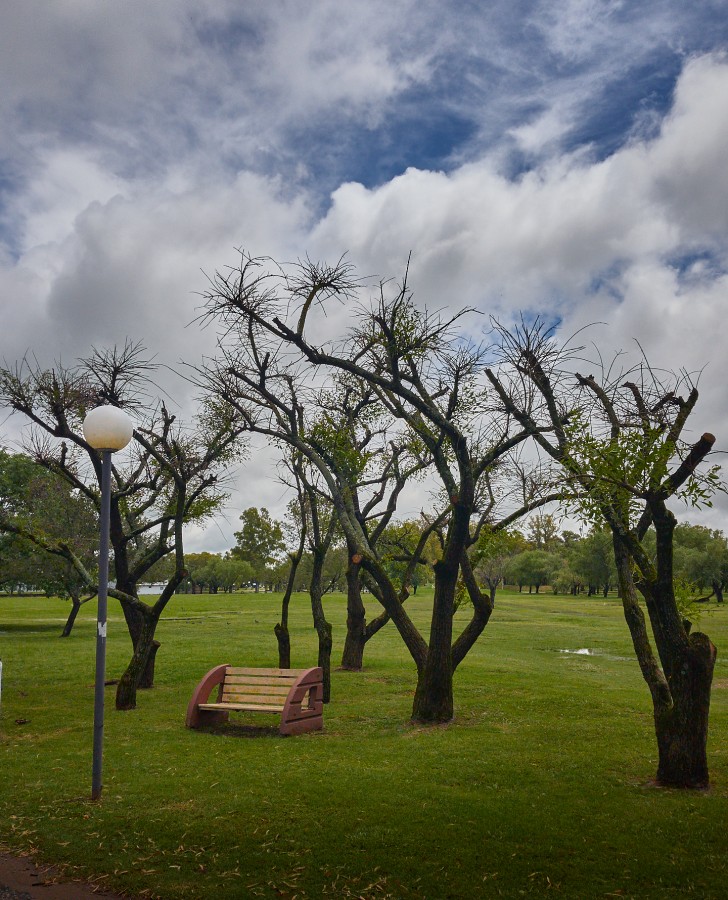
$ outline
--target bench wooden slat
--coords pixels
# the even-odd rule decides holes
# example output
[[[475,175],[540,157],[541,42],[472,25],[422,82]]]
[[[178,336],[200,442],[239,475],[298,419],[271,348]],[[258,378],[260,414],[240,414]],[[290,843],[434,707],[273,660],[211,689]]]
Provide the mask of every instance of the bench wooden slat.
[[[226,676],[225,683],[238,684],[252,684],[277,685],[289,689],[297,680],[273,676],[265,676],[260,678],[256,678],[252,676],[233,676]]]
[[[282,710],[285,703],[285,699],[275,695],[257,695],[241,694],[227,695],[225,693],[219,702],[224,703],[245,703],[252,704],[259,703],[271,705],[278,704]]]
[[[260,683],[233,683],[228,679],[226,679],[223,688],[224,694],[233,693],[246,693],[251,694],[264,693],[287,696],[291,687],[276,684]]]
[[[274,687],[285,692],[289,691],[293,682],[269,677],[259,679],[255,679],[251,677],[232,676],[225,679],[225,685],[245,687],[263,686],[266,687]]]
[[[219,710],[256,711],[278,713],[283,709],[283,705],[267,704],[237,703],[216,703],[214,704],[199,704],[197,708],[202,709]]]
[[[266,676],[275,676],[284,677],[288,679],[295,680],[304,670],[268,668],[242,668],[229,666],[227,669],[227,675],[243,675]]]

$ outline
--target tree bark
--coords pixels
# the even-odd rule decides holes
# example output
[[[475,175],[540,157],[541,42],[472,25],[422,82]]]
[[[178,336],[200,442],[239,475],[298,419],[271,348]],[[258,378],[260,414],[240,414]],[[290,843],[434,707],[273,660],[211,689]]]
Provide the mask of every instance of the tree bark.
[[[452,720],[454,712],[453,690],[452,639],[452,622],[458,571],[458,565],[448,564],[443,560],[435,564],[435,585],[429,645],[424,665],[418,667],[418,676],[412,711],[412,721],[423,724],[445,723]]]
[[[78,596],[72,596],[71,599],[72,606],[67,620],[61,634],[61,637],[68,637],[71,633],[74,624],[81,605],[81,602]]]
[[[161,645],[159,641],[153,638],[148,654],[146,663],[142,672],[141,677],[137,686],[140,689],[149,689],[153,687],[154,683],[156,658],[157,652]],[[158,619],[155,623],[154,627],[155,631]]]
[[[645,598],[662,667],[658,665],[651,648],[642,611],[636,597],[630,556],[618,536],[614,537],[615,559],[624,611],[643,676],[651,692],[658,753],[657,784],[672,787],[700,789],[708,787],[707,741],[711,685],[717,651],[707,635],[700,633],[688,634],[689,626],[680,618],[676,621],[677,611],[668,574],[671,570],[671,546],[665,551],[666,539],[672,523],[657,516],[659,575],[651,584],[644,580],[638,584]]]
[[[330,702],[331,690],[331,671],[332,625],[326,620],[323,605],[323,569],[325,557],[325,551],[313,549],[313,563],[310,590],[311,602],[314,626],[318,636],[318,665],[323,669],[323,687],[322,698],[324,703]]]
[[[297,552],[289,555],[290,563],[289,573],[286,588],[281,604],[281,622],[275,625],[274,630],[278,644],[279,668],[286,669],[291,668],[290,643],[290,635],[288,629],[288,616],[290,601],[292,595],[297,569],[303,555],[303,542],[305,538],[305,531],[303,531],[301,543]]]
[[[277,639],[278,645],[279,668],[288,670],[291,666],[290,637],[287,624],[279,623],[274,626],[274,631]]]
[[[364,650],[367,641],[366,626],[366,613],[361,594],[360,562],[354,562],[351,557],[356,554],[350,545],[349,550],[349,564],[346,571],[347,591],[347,629],[341,663],[341,669],[352,671],[362,671]]]
[[[655,724],[659,754],[657,781],[660,785],[684,788],[708,788],[709,776],[707,758],[707,741],[711,687],[717,651],[707,635],[697,632],[689,637],[689,649],[669,682],[674,705],[668,709],[656,709],[655,714]]]
[[[120,601],[133,647],[133,653],[136,654],[138,645],[145,628],[146,616],[139,610],[122,601]],[[136,687],[146,689],[153,687],[154,681],[156,655],[161,643],[153,640],[146,657],[144,670],[140,673]],[[117,584],[118,589],[136,597],[136,585],[122,584]],[[157,627],[155,621],[153,630]],[[130,666],[134,663],[132,658]]]
[[[130,710],[136,708],[136,692],[142,681],[148,676],[150,664],[153,684],[154,661],[159,644],[153,639],[158,620],[158,616],[144,616],[132,657],[128,666],[121,678],[117,687],[116,698],[116,710]],[[152,687],[150,682],[147,686]]]

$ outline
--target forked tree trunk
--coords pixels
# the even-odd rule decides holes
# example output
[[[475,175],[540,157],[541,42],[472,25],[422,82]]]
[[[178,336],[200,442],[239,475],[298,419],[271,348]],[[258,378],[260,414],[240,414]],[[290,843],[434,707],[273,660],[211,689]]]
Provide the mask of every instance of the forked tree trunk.
[[[707,742],[711,688],[717,650],[707,635],[697,632],[689,636],[689,649],[683,659],[673,666],[674,673],[670,681],[670,689],[673,700],[672,708],[655,708],[655,725],[659,755],[657,781],[660,785],[687,788],[708,788],[709,778],[707,755]]]
[[[361,671],[363,667],[363,659],[366,643],[391,619],[385,611],[367,623],[366,614],[361,592],[361,563],[351,560],[356,553],[351,551],[349,555],[350,562],[346,572],[347,586],[347,630],[340,668],[349,671]]]
[[[134,656],[136,654],[140,639],[145,629],[146,616],[137,609],[133,608],[127,603],[120,601],[132,643]],[[153,640],[150,646],[146,652],[146,659],[144,667],[138,678],[135,688],[149,689],[153,687],[154,682],[156,655],[161,643]],[[119,589],[136,597],[136,586],[123,586],[119,585]],[[133,658],[130,667],[133,662]]]
[[[658,747],[658,769],[655,783],[665,786],[684,788],[706,788],[709,783],[707,756],[707,740],[711,685],[717,651],[707,635],[701,633],[687,634],[688,628],[684,622],[680,626],[685,635],[680,641],[669,640],[660,631],[660,623],[668,620],[667,610],[661,616],[658,610],[671,602],[643,584],[641,590],[646,591],[647,605],[658,647],[662,648],[661,658],[663,671],[652,651],[643,612],[636,598],[631,559],[616,535],[614,545],[619,585],[625,616],[643,676],[651,692],[655,730]]]
[[[159,644],[154,639],[154,635],[158,621],[158,616],[143,616],[141,627],[130,663],[121,678],[117,687],[116,698],[116,710],[130,710],[136,708],[136,690],[147,676],[151,663],[152,678],[153,680],[154,661]]]

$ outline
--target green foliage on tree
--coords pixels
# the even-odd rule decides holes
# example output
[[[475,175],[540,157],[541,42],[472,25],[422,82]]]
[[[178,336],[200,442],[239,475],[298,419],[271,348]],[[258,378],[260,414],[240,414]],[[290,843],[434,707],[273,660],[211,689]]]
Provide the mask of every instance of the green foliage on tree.
[[[207,552],[185,554],[185,568],[188,574],[184,583],[188,588],[202,592],[215,594],[220,591],[229,592],[240,588],[245,584],[253,580],[254,576],[253,568],[248,562],[230,556]]]
[[[719,603],[723,601],[723,592],[728,581],[728,542],[721,531],[707,528],[699,525],[679,524],[674,531],[675,549],[674,553],[676,570],[680,576],[692,586],[694,592],[701,592],[707,589],[714,595]]]
[[[430,534],[421,553],[417,553],[419,543],[427,523],[421,520],[411,519],[389,524],[383,531],[379,539],[379,550],[384,568],[393,583],[401,589],[406,578],[416,595],[419,585],[431,584],[433,580],[433,567],[442,556],[442,548],[434,532]],[[416,553],[418,561],[413,569],[410,564]]]
[[[253,576],[257,584],[272,582],[272,570],[281,560],[286,547],[282,525],[279,521],[272,519],[268,510],[264,508],[249,507],[239,516],[243,527],[235,533],[236,545],[231,551],[232,557],[248,563],[252,570]]]
[[[41,466],[25,454],[13,454],[0,449],[0,532],[4,523],[31,530],[49,542],[64,540],[89,569],[93,569],[98,537],[96,513],[88,499],[70,487],[65,481]],[[82,595],[93,596],[85,581],[68,560],[48,552],[17,534],[6,531],[0,537],[0,587],[12,591],[21,585],[72,600],[75,608],[80,604]]]
[[[535,587],[535,592],[539,593],[541,587],[548,584],[559,565],[559,560],[556,555],[542,550],[526,550],[511,558],[507,566],[507,577],[509,581],[518,585],[519,589],[525,586],[529,587],[529,594]]]
[[[494,602],[497,589],[505,580],[509,565],[515,556],[525,550],[527,545],[526,540],[520,532],[504,530],[495,530],[483,527],[471,555],[475,573],[479,580],[486,585]]]
[[[590,534],[578,541],[572,548],[568,555],[570,568],[579,575],[581,581],[587,588],[590,595],[600,591],[606,596],[611,585],[616,585],[617,575],[614,559],[613,543],[611,533],[604,529],[593,529]]]

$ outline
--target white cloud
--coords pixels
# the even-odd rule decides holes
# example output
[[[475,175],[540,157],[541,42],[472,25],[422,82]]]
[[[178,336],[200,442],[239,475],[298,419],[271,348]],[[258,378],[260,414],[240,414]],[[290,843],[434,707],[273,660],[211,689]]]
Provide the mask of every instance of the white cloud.
[[[636,338],[664,364],[694,368],[711,361],[702,383],[705,427],[719,434],[728,412],[723,390],[728,368],[715,336],[727,286],[728,170],[724,162],[728,136],[728,64],[716,55],[688,62],[677,86],[673,108],[652,140],[635,137],[619,151],[596,163],[582,150],[557,157],[559,142],[573,127],[583,106],[621,66],[668,38],[667,18],[656,14],[648,36],[636,31],[620,4],[569,3],[545,20],[542,8],[514,23],[510,4],[493,4],[483,13],[443,14],[438,3],[352,3],[345,10],[331,0],[275,5],[161,0],[157,3],[8,0],[0,30],[0,113],[5,125],[0,143],[13,182],[3,220],[9,251],[0,256],[0,290],[4,311],[0,356],[12,361],[31,347],[43,360],[87,354],[89,346],[142,338],[164,363],[196,359],[213,344],[214,334],[185,326],[194,318],[206,272],[235,262],[235,246],[287,260],[309,254],[331,260],[346,252],[362,274],[399,277],[412,250],[411,285],[429,308],[473,306],[505,317],[521,307],[563,318],[565,331],[586,321],[608,320],[599,338],[617,348]],[[447,172],[413,168],[373,190],[351,182],[339,186],[319,221],[317,185],[299,190],[306,168],[305,148],[286,142],[306,126],[324,134],[323,148],[339,154],[336,126],[346,119],[371,129],[397,112],[396,100],[411,87],[430,86],[443,78],[437,101],[482,123],[482,153],[462,152],[471,161]],[[278,488],[268,479],[270,455],[258,451],[245,469],[236,505],[277,505]],[[513,181],[502,173],[502,134],[483,136],[516,121],[506,139],[547,162]],[[594,66],[560,76],[527,56],[531,47],[499,39],[510,30],[544,41],[565,66]],[[261,175],[284,157],[300,168],[295,177]],[[677,270],[675,258],[706,250],[687,272]],[[324,328],[345,327],[346,311],[337,308]],[[207,548],[216,542],[214,529],[195,536]],[[448,66],[468,73],[458,82],[443,77]],[[185,404],[192,390],[177,383],[173,390]]]

